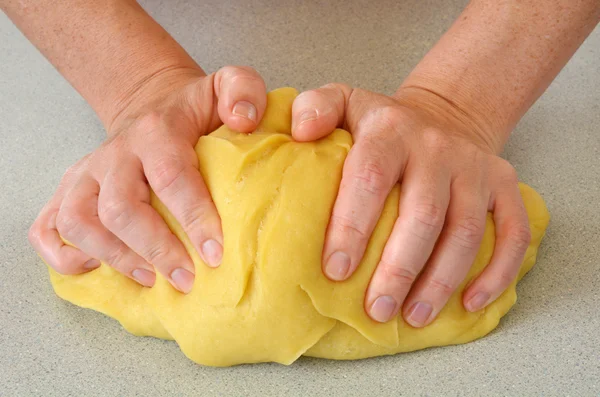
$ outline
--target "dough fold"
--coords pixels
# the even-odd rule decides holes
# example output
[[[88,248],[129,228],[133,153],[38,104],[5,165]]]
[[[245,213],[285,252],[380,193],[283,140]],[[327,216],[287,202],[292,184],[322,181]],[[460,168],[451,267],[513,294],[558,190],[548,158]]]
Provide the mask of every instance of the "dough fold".
[[[180,226],[162,203],[153,194],[151,202],[175,234],[184,244],[195,263],[196,279],[192,292],[187,295],[179,293],[158,273],[155,287],[144,288],[103,263],[100,268],[82,275],[63,276],[50,269],[51,283],[60,297],[79,306],[96,310],[116,319],[132,334],[175,340],[188,358],[203,365],[219,366],[272,361],[290,365],[301,355],[337,359],[355,359],[411,351],[429,347],[469,342],[491,332],[516,301],[516,280],[495,302],[477,313],[469,313],[462,308],[461,297],[465,285],[480,273],[489,262],[494,248],[495,235],[492,215],[488,215],[483,243],[469,274],[434,322],[420,330],[408,326],[401,317],[384,324],[372,321],[363,310],[364,293],[398,214],[399,185],[391,192],[362,262],[353,276],[345,282],[334,283],[321,273],[321,255],[326,228],[340,181],[343,163],[352,143],[350,134],[340,128],[318,142],[298,143],[290,139],[291,105],[298,92],[290,87],[269,92],[266,113],[257,131],[249,135],[235,133],[224,126],[200,139],[196,147],[200,169],[222,219],[224,235],[224,256],[220,268],[212,269],[204,265]],[[532,240],[520,271],[519,280],[534,266],[537,251],[550,218],[543,199],[531,188],[521,183],[520,188],[530,221]]]

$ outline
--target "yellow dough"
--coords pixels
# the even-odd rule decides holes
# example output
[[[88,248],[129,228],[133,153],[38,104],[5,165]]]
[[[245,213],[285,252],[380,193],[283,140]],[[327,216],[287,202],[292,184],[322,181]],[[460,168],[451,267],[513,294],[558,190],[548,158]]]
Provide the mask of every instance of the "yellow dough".
[[[118,320],[132,334],[175,340],[187,357],[200,364],[218,366],[271,361],[289,365],[302,355],[335,359],[354,359],[411,351],[429,347],[469,342],[490,332],[516,301],[515,281],[505,293],[485,309],[475,313],[466,312],[461,303],[463,287],[489,263],[494,247],[494,224],[489,214],[481,249],[468,275],[434,323],[422,329],[415,329],[407,325],[401,317],[384,324],[373,322],[363,310],[364,293],[398,213],[399,185],[390,194],[365,256],[357,271],[348,281],[336,283],[328,280],[321,272],[321,256],[325,231],[340,182],[343,162],[352,144],[350,133],[339,129],[324,139],[310,143],[295,143],[290,136],[291,104],[297,93],[294,89],[284,88],[269,93],[266,113],[257,131],[249,135],[235,133],[224,126],[199,140],[196,149],[200,162],[200,170],[209,188],[222,220],[224,235],[224,256],[220,268],[212,269],[204,265],[177,222],[157,198],[153,196],[152,203],[187,249],[195,262],[196,278],[192,292],[187,295],[181,294],[159,275],[153,288],[144,288],[104,264],[92,272],[75,276],[62,276],[50,269],[52,285],[59,296],[79,306],[96,310]],[[532,267],[550,216],[541,197],[527,185],[520,185],[530,222],[533,237],[520,271],[519,279]]]

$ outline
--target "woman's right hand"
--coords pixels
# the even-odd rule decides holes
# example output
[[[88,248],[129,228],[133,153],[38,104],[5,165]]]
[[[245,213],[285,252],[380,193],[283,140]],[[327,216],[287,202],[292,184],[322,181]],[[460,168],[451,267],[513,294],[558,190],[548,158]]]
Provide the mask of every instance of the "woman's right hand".
[[[145,286],[153,286],[157,269],[175,288],[184,293],[190,292],[194,282],[194,266],[182,243],[175,237],[161,217],[149,204],[151,188],[182,226],[197,251],[208,266],[217,267],[221,262],[223,238],[220,219],[210,195],[198,169],[198,160],[194,149],[199,137],[212,131],[223,123],[240,132],[251,132],[258,125],[266,106],[266,87],[258,73],[251,68],[226,67],[206,77],[201,70],[170,70],[149,80],[132,95],[108,127],[109,138],[96,150],[79,161],[65,173],[55,194],[42,210],[30,229],[29,239],[34,248],[51,267],[61,274],[79,274],[97,268],[101,261]],[[75,246],[64,244],[61,236]]]

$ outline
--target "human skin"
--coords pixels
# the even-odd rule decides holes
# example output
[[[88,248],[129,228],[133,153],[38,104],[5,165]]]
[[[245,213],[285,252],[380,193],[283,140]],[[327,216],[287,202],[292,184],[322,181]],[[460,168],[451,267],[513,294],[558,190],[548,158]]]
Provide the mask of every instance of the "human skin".
[[[30,229],[29,238],[35,249],[48,264],[62,274],[82,273],[98,267],[101,260],[145,286],[155,284],[155,268],[181,292],[190,292],[194,281],[194,266],[183,246],[149,203],[151,188],[181,223],[197,250],[209,266],[218,266],[221,260],[223,239],[220,218],[199,172],[194,146],[201,135],[211,132],[223,122],[237,131],[250,132],[255,128],[266,106],[266,89],[262,78],[251,68],[226,67],[208,76],[170,36],[135,1],[100,1],[72,0],[60,1],[2,1],[1,6],[11,19],[91,105],[106,128],[108,140],[66,172],[55,194],[42,210]],[[74,247],[65,244],[59,236],[68,240]]]
[[[508,1],[472,1],[455,23],[391,97],[335,84],[301,94],[294,103],[293,134],[297,140],[315,140],[340,125],[352,132],[355,143],[345,163],[341,186],[327,233],[323,256],[325,274],[333,280],[347,280],[358,265],[385,199],[394,184],[401,180],[403,188],[399,217],[365,297],[365,310],[377,321],[387,322],[403,308],[403,316],[412,326],[421,327],[432,321],[465,275],[480,245],[486,211],[494,211],[498,243],[491,263],[463,294],[466,309],[476,311],[493,301],[514,279],[529,239],[527,218],[518,193],[514,168],[497,156],[518,120],[544,90],[598,22],[600,7],[596,0],[568,0]],[[218,266],[222,240],[219,218],[198,173],[190,151],[198,137],[216,127],[221,120],[237,131],[251,132],[265,109],[264,83],[252,69],[229,69],[208,77],[164,30],[133,1],[92,2],[2,1],[6,13],[95,109],[112,139],[65,174],[57,193],[32,226],[29,239],[45,260],[62,274],[86,272],[84,264],[97,265],[100,258],[132,278],[136,268],[152,272],[151,262],[163,274],[172,276],[174,269],[183,268],[185,277],[168,278],[176,288],[187,293],[193,284],[192,265],[180,244],[148,205],[148,183],[179,220],[207,262]],[[113,188],[138,184],[142,193]],[[217,242],[207,255],[201,250],[207,240]],[[58,236],[59,232],[79,248],[64,246]],[[184,138],[174,132],[181,129],[180,120],[186,120]],[[99,197],[84,209],[85,197]],[[152,273],[141,282],[151,286],[154,280]],[[137,166],[122,167],[124,157]],[[187,159],[185,164],[173,161],[179,157]],[[109,184],[98,183],[108,177]]]
[[[333,280],[347,280],[358,266],[387,196],[394,184],[402,182],[399,216],[366,293],[365,308],[374,321],[390,321],[401,309],[405,321],[418,328],[433,321],[467,273],[477,253],[484,230],[486,212],[493,211],[497,241],[491,262],[463,293],[463,304],[468,311],[480,310],[497,298],[516,277],[530,239],[528,220],[518,191],[516,171],[498,156],[518,121],[547,87],[600,20],[600,2],[596,0],[518,0],[484,1],[471,2],[450,29],[416,67],[393,96],[386,96],[338,84],[332,84],[300,94],[293,105],[293,136],[300,141],[318,139],[337,125],[349,129],[355,142],[345,162],[341,184],[328,228],[323,256],[323,271]]]

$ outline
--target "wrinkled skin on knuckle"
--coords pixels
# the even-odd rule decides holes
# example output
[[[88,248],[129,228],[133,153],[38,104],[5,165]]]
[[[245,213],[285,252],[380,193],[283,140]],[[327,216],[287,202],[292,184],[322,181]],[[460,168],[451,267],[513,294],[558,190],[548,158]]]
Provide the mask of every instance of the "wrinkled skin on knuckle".
[[[183,162],[170,157],[161,157],[153,163],[152,168],[148,172],[148,176],[152,183],[151,183],[154,190],[157,194],[160,194],[171,187],[176,182],[179,180],[186,170],[187,165]]]
[[[414,227],[411,229],[414,234],[423,239],[428,239],[433,237],[440,232],[444,224],[445,218],[445,209],[433,201],[434,200],[423,198],[415,206],[411,214]]]
[[[186,208],[182,210],[181,215],[181,225],[186,231],[194,230],[198,232],[202,232],[202,226],[209,221],[208,209],[205,209],[199,206],[194,207]]]
[[[509,286],[510,286],[515,279],[518,273],[518,267],[514,268],[507,268],[499,270],[495,276],[494,274],[493,280],[493,284],[490,293],[499,295]]]
[[[434,289],[440,293],[444,296],[449,296],[453,293],[457,286],[455,283],[449,280],[433,278],[427,281],[427,285],[428,289]]]
[[[157,239],[159,240],[154,241],[151,245],[147,246],[145,250],[142,254],[143,257],[147,259],[149,263],[154,264],[169,256],[171,252],[171,248],[168,242],[161,239]]]
[[[379,269],[382,273],[386,282],[392,284],[394,287],[408,289],[415,281],[417,277],[417,274],[410,270],[404,267],[400,266],[400,264],[396,264],[389,260],[382,259],[379,264]]]
[[[513,251],[517,255],[523,255],[529,246],[531,242],[532,237],[530,228],[528,224],[520,222],[509,229],[508,234],[508,238],[509,244]]]
[[[110,196],[100,196],[98,206],[98,216],[101,222],[110,229],[115,230],[123,230],[131,223],[131,217],[132,205],[128,202],[126,198],[117,196],[113,194]]]
[[[111,251],[107,254],[105,259],[110,266],[113,266],[119,264],[119,267],[122,268],[123,260],[126,254],[124,245],[119,245],[119,247],[118,248]],[[126,269],[122,269],[120,270],[124,270]]]
[[[66,209],[62,208],[58,213],[56,219],[56,227],[59,234],[68,240],[73,241],[83,238],[86,235],[85,231],[89,226],[88,218],[77,209]]]
[[[380,196],[388,193],[387,191],[388,185],[390,185],[388,173],[389,173],[378,158],[374,157],[364,159],[360,167],[353,175],[353,185],[357,190],[366,194],[370,194]]]
[[[332,215],[331,222],[331,226],[333,231],[335,235],[343,236],[354,235],[355,241],[364,242],[368,240],[368,236],[366,231],[362,228],[357,220],[346,216]]]
[[[485,225],[478,217],[471,215],[462,215],[456,223],[451,233],[450,238],[451,242],[457,246],[471,250],[478,248],[481,239],[483,235]]]

